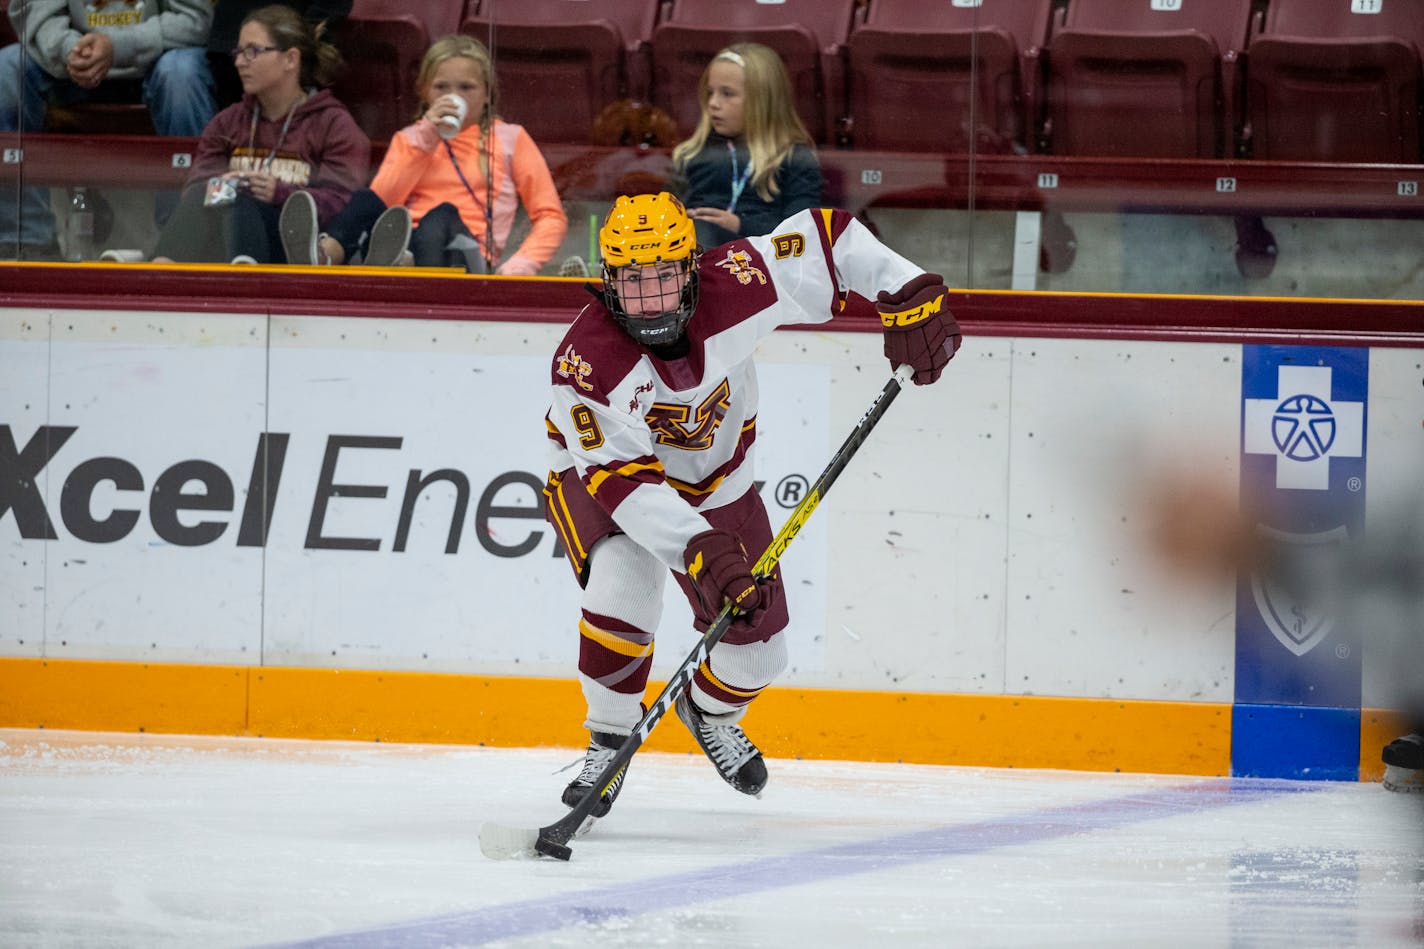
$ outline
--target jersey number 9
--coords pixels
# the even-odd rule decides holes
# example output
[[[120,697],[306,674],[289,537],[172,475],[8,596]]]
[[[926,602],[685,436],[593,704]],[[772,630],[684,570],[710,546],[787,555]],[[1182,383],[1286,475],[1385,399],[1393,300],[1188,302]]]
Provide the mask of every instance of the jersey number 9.
[[[571,418],[576,429],[580,435],[580,445],[586,450],[591,450],[603,444],[604,438],[593,413],[586,405],[579,403],[571,408]]]

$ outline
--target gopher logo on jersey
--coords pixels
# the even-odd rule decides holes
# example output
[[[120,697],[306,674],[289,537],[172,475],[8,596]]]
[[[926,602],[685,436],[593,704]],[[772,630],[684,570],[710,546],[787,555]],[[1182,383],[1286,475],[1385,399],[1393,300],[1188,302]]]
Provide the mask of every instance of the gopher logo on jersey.
[[[750,285],[754,279],[761,285],[767,284],[767,279],[763,271],[752,265],[750,254],[744,250],[729,250],[725,259],[715,265],[727,269],[729,273],[735,276],[741,285]]]
[[[802,234],[793,232],[788,234],[774,235],[771,240],[777,260],[801,256],[805,249],[805,240]]]
[[[578,355],[570,344],[564,353],[559,358],[557,374],[562,377],[572,379],[578,387],[586,391],[592,391],[593,386],[584,380],[593,372],[593,367]]]

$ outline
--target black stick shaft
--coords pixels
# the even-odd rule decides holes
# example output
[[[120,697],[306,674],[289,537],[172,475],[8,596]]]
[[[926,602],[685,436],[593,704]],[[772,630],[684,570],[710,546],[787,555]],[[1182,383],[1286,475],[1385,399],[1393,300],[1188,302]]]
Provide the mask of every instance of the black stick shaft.
[[[690,682],[696,670],[726,633],[734,619],[730,602],[719,614],[655,700],[582,799],[561,819],[539,830],[539,841],[563,846],[573,836],[595,805],[603,791],[647,739],[653,728],[672,706]],[[766,550],[753,567],[752,574],[760,579],[768,576],[789,545],[895,399],[909,375],[908,367],[901,366],[889,381],[834,455],[807,494],[791,513]]]

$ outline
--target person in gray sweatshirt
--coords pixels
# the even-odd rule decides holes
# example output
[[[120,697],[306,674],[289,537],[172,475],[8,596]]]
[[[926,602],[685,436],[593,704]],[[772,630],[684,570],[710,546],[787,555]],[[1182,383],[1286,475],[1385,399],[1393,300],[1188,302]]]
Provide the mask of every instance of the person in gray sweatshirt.
[[[8,13],[20,41],[0,49],[0,131],[42,132],[49,102],[124,101],[140,97],[148,108],[157,134],[168,136],[198,136],[217,111],[205,52],[213,14],[212,0],[10,0]],[[27,188],[19,192],[0,190],[0,259],[40,259],[56,255],[55,224],[44,189]]]

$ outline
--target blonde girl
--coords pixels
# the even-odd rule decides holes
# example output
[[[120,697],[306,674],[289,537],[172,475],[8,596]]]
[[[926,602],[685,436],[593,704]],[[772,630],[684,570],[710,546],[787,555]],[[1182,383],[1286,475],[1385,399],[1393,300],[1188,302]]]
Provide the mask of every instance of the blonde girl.
[[[789,77],[778,53],[764,45],[744,42],[726,48],[713,57],[699,81],[700,117],[695,133],[674,148],[672,158],[681,197],[696,225],[700,244],[706,248],[739,237],[767,233],[789,215],[821,204],[822,179],[812,140],[794,109]]]
[[[423,106],[419,119],[396,135],[370,187],[387,206],[405,205],[415,226],[409,244],[417,266],[457,266],[473,272],[496,272],[508,275],[532,275],[555,254],[567,230],[567,219],[542,153],[522,126],[506,123],[496,115],[497,94],[495,74],[488,50],[475,38],[454,33],[437,40],[426,53],[416,82]],[[508,256],[505,245],[521,202],[532,222],[528,237]],[[451,126],[443,137],[440,126],[448,122]]]

